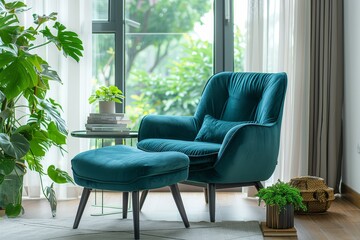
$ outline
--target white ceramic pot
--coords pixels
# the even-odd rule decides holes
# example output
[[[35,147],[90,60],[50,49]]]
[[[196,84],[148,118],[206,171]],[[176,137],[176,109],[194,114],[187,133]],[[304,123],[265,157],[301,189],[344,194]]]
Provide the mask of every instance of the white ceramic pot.
[[[115,102],[111,101],[99,101],[99,112],[102,113],[115,113]]]

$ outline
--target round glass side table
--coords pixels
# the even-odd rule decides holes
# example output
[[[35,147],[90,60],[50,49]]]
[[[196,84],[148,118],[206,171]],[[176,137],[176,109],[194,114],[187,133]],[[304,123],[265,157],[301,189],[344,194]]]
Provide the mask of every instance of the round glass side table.
[[[98,146],[98,141],[101,141],[100,147],[104,147],[104,139],[115,139],[116,144],[128,145],[133,146],[137,141],[138,136],[138,132],[136,131],[94,131],[80,130],[70,132],[72,136],[78,138],[84,138],[95,139],[95,145]],[[119,214],[123,212],[116,212],[104,213],[104,209],[106,208],[119,209],[123,209],[119,207],[108,206],[104,206],[104,192],[105,191],[101,190],[101,202],[100,206],[97,202],[97,192],[98,191],[94,190],[95,196],[94,207],[101,207],[101,213],[97,214],[90,214],[93,216],[100,216],[114,214]],[[131,205],[128,206],[128,211],[131,212]],[[128,202],[131,203],[131,201]]]

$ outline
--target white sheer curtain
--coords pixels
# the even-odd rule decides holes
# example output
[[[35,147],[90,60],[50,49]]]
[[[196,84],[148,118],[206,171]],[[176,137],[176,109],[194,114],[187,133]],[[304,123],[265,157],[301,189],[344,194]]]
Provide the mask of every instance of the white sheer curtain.
[[[279,179],[287,181],[293,177],[307,174],[308,150],[308,125],[309,83],[310,73],[309,69],[310,43],[310,0],[248,0],[247,38],[245,69],[246,71],[269,72],[286,72],[288,76],[288,83],[283,116],[281,134],[281,141],[277,167],[272,177],[266,184],[270,184]]]
[[[38,15],[49,14],[52,12],[58,12],[58,20],[67,27],[67,29],[78,33],[80,38],[83,42],[84,48],[84,56],[79,63],[72,59],[64,57],[54,46],[50,46],[40,49],[37,53],[45,59],[53,69],[57,71],[64,84],[55,83],[51,83],[51,89],[48,94],[52,98],[62,105],[63,111],[62,116],[66,122],[70,133],[71,131],[83,128],[90,108],[87,99],[90,93],[91,74],[91,43],[92,39],[91,18],[91,2],[87,0],[28,0],[24,2],[32,9],[24,13],[23,20],[26,26],[30,26],[33,20],[32,14],[37,13]],[[58,149],[51,149],[44,159],[43,163],[45,171],[49,165],[53,164],[71,174],[71,165],[70,161],[73,156],[80,152],[88,149],[88,140],[75,139],[69,135],[67,139],[66,154],[62,156]],[[33,198],[42,197],[38,173],[29,171],[25,176],[24,183],[24,191],[23,195]],[[56,184],[57,199],[62,199],[74,197],[78,197],[78,188],[71,184],[61,185]],[[51,181],[46,177],[44,177],[44,185],[50,185]]]

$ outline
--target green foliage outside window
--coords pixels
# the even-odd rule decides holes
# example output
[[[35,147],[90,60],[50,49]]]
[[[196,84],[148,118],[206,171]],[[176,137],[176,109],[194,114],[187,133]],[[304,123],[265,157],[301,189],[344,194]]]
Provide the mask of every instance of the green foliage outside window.
[[[126,112],[134,122],[139,120],[145,115],[150,114],[173,115],[194,115],[204,87],[208,79],[213,73],[213,63],[212,56],[213,46],[210,42],[201,40],[195,40],[188,36],[185,41],[181,46],[183,49],[182,54],[179,58],[172,61],[166,66],[168,72],[166,76],[162,74],[150,73],[146,71],[133,69],[129,78],[127,84],[131,86],[130,89],[136,89],[136,91],[130,94],[133,101],[126,107]],[[239,71],[243,71],[244,51],[242,38],[239,29],[235,29],[235,48],[234,65],[240,67]]]
[[[151,46],[156,48],[156,53],[152,56],[148,56],[153,59],[153,63],[148,72],[153,72],[160,62],[162,62],[172,49],[174,40],[180,40],[183,33],[192,32],[196,23],[201,22],[201,18],[204,14],[208,13],[211,8],[211,1],[207,0],[192,0],[191,2],[180,0],[169,0],[147,1],[127,0],[125,4],[126,8],[125,12],[127,18],[140,23],[140,28],[129,28],[129,32],[132,36],[126,43],[127,64],[126,73],[130,73],[134,66],[135,60],[139,53]],[[147,34],[147,37],[146,37],[142,34]]]
[[[187,115],[191,115],[194,113],[202,92],[204,86],[207,80],[212,75],[212,46],[209,42],[187,38],[187,41],[182,45],[183,49],[183,54],[178,60],[170,61],[167,67],[169,73],[165,76],[162,74],[151,73],[141,70],[132,70],[130,78],[127,84],[131,85],[131,89],[136,89],[136,92],[131,93],[132,103],[127,106],[126,113],[133,119],[139,119],[144,115],[151,113],[156,114]]]

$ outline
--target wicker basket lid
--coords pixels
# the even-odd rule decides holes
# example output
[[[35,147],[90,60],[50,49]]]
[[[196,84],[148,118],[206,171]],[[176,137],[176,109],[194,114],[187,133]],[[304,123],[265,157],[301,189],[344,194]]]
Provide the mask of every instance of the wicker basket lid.
[[[293,178],[290,180],[290,184],[295,187],[296,187],[301,190],[311,190],[328,189],[328,187],[325,183],[324,179],[320,178],[321,177],[309,176],[304,176],[300,177]]]

